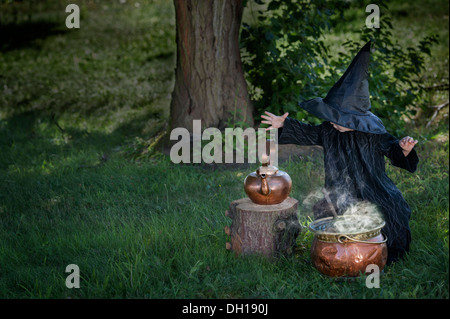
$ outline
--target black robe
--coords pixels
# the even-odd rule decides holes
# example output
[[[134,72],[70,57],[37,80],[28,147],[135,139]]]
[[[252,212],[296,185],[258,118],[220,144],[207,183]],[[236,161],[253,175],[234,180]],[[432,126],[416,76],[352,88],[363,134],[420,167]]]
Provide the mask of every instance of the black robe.
[[[397,139],[388,133],[382,134],[374,134],[357,131],[341,132],[333,128],[329,121],[316,126],[309,125],[287,117],[282,128],[278,130],[278,144],[318,145],[323,146],[325,174],[325,188],[330,192],[330,196],[339,214],[343,213],[347,205],[352,203],[352,199],[361,200],[366,200],[377,205],[383,213],[386,224],[382,231],[387,235],[388,257],[388,264],[399,259],[408,251],[411,240],[411,233],[409,225],[411,210],[400,191],[385,173],[385,156],[390,159],[392,165],[405,169],[411,172],[415,172],[419,160],[414,149],[405,157]],[[347,194],[350,199],[346,203],[338,200],[342,194]]]

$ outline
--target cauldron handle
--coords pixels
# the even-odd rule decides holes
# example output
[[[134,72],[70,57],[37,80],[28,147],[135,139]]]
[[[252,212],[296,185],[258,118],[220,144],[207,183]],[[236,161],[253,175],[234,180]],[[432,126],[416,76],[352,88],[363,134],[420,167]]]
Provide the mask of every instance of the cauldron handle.
[[[355,242],[371,244],[382,244],[387,242],[387,237],[385,234],[381,233],[383,235],[384,239],[381,241],[367,241],[355,239],[349,236],[343,234],[338,236],[337,240],[338,240],[339,243],[344,243],[344,241],[340,238],[342,238]]]

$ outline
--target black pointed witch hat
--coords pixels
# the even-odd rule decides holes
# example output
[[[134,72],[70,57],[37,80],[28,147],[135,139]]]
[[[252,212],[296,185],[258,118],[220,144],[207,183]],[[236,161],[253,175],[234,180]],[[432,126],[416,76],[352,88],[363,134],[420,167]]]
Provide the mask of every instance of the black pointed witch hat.
[[[371,41],[362,47],[349,66],[342,77],[335,84],[324,99],[320,98],[316,98],[299,103],[299,106],[311,113],[319,117],[344,127],[364,132],[376,134],[385,134],[386,130],[381,120],[370,111],[371,107],[368,81],[369,77],[368,69],[369,63]]]

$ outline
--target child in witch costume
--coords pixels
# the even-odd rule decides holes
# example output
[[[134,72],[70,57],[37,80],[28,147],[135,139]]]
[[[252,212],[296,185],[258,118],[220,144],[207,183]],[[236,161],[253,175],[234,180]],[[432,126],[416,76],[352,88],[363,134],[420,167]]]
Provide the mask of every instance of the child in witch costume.
[[[281,116],[277,116],[268,112],[263,117],[262,123],[271,125],[268,129],[278,128],[278,144],[323,145],[325,173],[325,187],[338,214],[343,214],[347,207],[359,201],[367,201],[376,205],[381,209],[385,222],[383,230],[387,237],[388,255],[387,264],[397,261],[408,251],[411,240],[411,233],[409,225],[411,210],[401,193],[385,172],[385,156],[391,160],[392,165],[414,172],[419,161],[414,148],[417,141],[407,136],[400,140],[387,133],[382,121],[370,111],[371,107],[368,86],[368,69],[370,54],[370,41],[358,53],[344,74],[332,88],[324,99],[316,98],[300,103],[299,106],[326,121],[316,126],[309,125],[288,117],[288,112]],[[330,206],[322,200],[313,207],[315,219],[332,216]],[[347,200],[341,200],[344,193]]]

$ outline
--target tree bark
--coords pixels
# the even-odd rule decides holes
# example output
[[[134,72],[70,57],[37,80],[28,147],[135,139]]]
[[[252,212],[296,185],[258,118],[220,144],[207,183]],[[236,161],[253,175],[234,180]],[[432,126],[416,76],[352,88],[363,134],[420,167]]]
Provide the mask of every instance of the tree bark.
[[[182,126],[192,132],[192,124],[194,119],[201,119],[203,128],[208,127],[224,128],[230,120],[235,123],[242,120],[253,127],[253,106],[249,98],[240,56],[239,43],[239,32],[243,10],[242,0],[174,0],[176,15],[176,28],[177,56],[175,88],[172,95],[171,110],[171,129]]]

